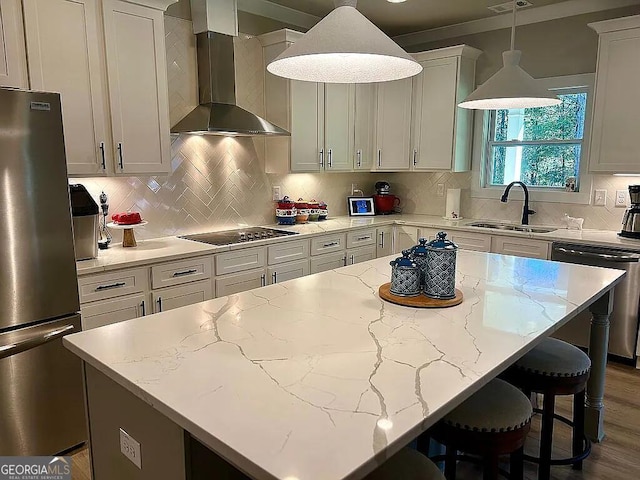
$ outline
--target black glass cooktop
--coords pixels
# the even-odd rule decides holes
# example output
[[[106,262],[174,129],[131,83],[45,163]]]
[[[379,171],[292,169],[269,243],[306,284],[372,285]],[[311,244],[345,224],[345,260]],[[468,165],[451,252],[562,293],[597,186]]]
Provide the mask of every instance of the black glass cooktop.
[[[242,243],[266,239],[294,235],[298,232],[287,231],[261,227],[250,227],[244,229],[230,230],[190,235],[180,236],[179,238],[220,246]]]

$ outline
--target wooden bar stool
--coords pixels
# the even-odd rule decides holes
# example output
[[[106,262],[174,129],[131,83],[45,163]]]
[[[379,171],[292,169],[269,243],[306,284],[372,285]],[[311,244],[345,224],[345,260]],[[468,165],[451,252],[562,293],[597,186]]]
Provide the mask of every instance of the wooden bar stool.
[[[505,372],[503,378],[521,389],[528,395],[532,392],[544,394],[543,410],[535,409],[542,415],[539,457],[524,456],[526,460],[539,463],[538,480],[546,480],[550,478],[551,465],[569,465],[578,470],[582,469],[582,462],[591,452],[591,443],[584,435],[585,391],[591,365],[589,357],[578,348],[563,341],[551,338],[546,338]],[[561,421],[572,427],[572,458],[552,459],[552,451],[554,419]],[[573,395],[573,420],[568,419],[555,413],[555,398],[559,395]]]
[[[445,480],[445,477],[435,464],[424,455],[413,449],[406,447],[392,457],[370,474],[363,480]]]
[[[530,422],[533,411],[530,401],[520,390],[500,379],[494,379],[446,416],[428,435],[446,447],[445,462],[445,477],[449,480],[454,480],[456,476],[456,464],[458,460],[472,460],[470,456],[458,455],[459,451],[469,455],[481,456],[484,464],[484,480],[497,479],[499,474],[499,457],[506,455],[510,455],[510,471],[507,477],[519,480],[523,478],[523,448],[526,436],[530,428]],[[428,438],[424,435],[419,442],[419,449],[428,448]],[[444,458],[434,457],[439,461]]]

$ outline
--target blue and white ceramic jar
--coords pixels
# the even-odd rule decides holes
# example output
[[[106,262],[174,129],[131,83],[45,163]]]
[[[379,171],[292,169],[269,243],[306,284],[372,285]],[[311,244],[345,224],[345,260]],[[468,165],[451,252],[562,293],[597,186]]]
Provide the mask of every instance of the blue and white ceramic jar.
[[[457,245],[451,241],[446,239],[446,232],[439,232],[436,239],[430,242],[426,245],[427,253],[427,259],[424,294],[429,297],[436,299],[451,299],[455,297],[455,282]]]
[[[395,295],[406,297],[416,296],[420,294],[420,268],[413,261],[410,257],[411,252],[408,249],[402,252],[403,256],[396,259],[390,262],[392,268],[391,285],[390,292]]]
[[[421,288],[424,289],[426,278],[427,261],[428,257],[428,251],[426,247],[427,242],[426,238],[419,238],[419,244],[411,248],[411,257],[420,269],[421,273],[420,280],[421,284]]]

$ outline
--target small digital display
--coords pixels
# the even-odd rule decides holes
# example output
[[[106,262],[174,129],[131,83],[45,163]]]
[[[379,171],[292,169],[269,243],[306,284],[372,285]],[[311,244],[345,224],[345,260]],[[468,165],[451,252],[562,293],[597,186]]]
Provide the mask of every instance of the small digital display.
[[[354,213],[358,213],[362,214],[367,213],[371,213],[372,211],[372,206],[370,201],[363,199],[361,200],[352,200],[352,210]]]

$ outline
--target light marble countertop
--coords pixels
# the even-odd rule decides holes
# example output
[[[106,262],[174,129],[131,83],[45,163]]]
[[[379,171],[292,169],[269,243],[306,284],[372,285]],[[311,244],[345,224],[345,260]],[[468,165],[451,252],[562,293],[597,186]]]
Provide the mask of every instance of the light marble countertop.
[[[113,270],[151,264],[160,261],[168,261],[232,250],[254,247],[283,242],[340,231],[347,231],[354,228],[376,227],[397,224],[448,230],[458,230],[495,235],[516,237],[614,247],[640,251],[640,241],[621,238],[613,231],[587,230],[571,230],[561,229],[545,234],[489,229],[468,226],[467,224],[483,220],[466,219],[458,221],[450,221],[437,216],[417,215],[392,215],[369,217],[338,217],[323,221],[291,226],[271,225],[266,227],[298,232],[295,236],[281,237],[226,246],[214,246],[173,237],[168,237],[138,241],[138,247],[124,248],[119,244],[112,245],[108,250],[99,250],[98,259],[77,261],[77,271],[79,276]]]
[[[242,470],[257,479],[322,480],[361,478],[478,389],[533,346],[611,288],[624,274],[620,271],[523,258],[461,251],[458,258],[457,284],[466,299],[461,305],[447,309],[421,310],[391,305],[378,298],[378,286],[389,281],[391,256],[64,337],[66,347],[177,424]]]

